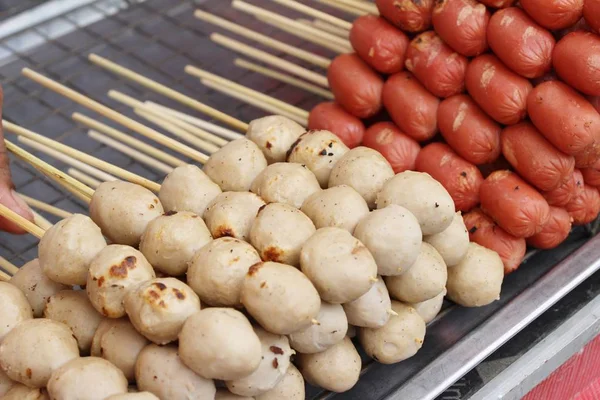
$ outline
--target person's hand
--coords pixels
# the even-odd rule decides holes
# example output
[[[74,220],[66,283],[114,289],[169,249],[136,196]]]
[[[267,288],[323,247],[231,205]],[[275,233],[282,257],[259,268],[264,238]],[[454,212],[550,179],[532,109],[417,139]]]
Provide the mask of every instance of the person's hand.
[[[12,181],[9,164],[9,160],[4,141],[4,136],[2,127],[0,123],[0,203],[4,205],[32,222],[33,216],[28,206],[16,193],[14,189],[14,185]],[[24,234],[24,231],[13,223],[5,219],[0,217],[0,229],[11,233]],[[1,86],[0,89],[0,121],[2,116],[3,94]]]

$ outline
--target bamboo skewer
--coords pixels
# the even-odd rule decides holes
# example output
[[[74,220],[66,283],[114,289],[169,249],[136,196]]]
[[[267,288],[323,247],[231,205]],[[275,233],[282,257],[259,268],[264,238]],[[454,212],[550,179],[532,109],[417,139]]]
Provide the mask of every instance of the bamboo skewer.
[[[102,182],[78,170],[73,168],[69,168],[67,172],[70,175],[74,178],[78,180],[95,189],[97,189],[99,185],[100,186]]]
[[[254,98],[265,102],[286,111],[287,112],[296,115],[301,118],[308,118],[309,112],[303,109],[296,107],[270,96],[264,94],[209,72],[190,65],[185,66],[185,72],[198,78],[211,81],[230,89],[234,90],[246,96]]]
[[[147,179],[87,154],[58,142],[6,121],[3,121],[4,126],[7,130],[16,134],[34,141],[66,155],[80,162],[113,175],[112,180],[116,180],[115,176],[128,181],[138,184],[156,192],[160,189],[160,185]]]
[[[324,4],[337,9],[356,16],[360,16],[368,14],[368,13],[358,9],[339,3],[335,0],[314,0],[322,4]]]
[[[161,172],[168,174],[173,171],[174,168],[155,159],[143,153],[129,147],[120,142],[95,131],[91,130],[87,132],[89,137],[128,156],[137,161]]]
[[[334,99],[333,93],[327,90],[312,84],[283,73],[278,72],[272,69],[261,66],[239,58],[235,58],[234,64],[239,67],[246,69],[280,81],[318,95],[328,99]]]
[[[263,101],[259,99],[248,97],[232,89],[221,86],[212,81],[202,79],[200,83],[212,89],[251,105],[270,113],[284,116],[297,122],[305,127],[309,124],[306,118],[301,118],[277,107]]]
[[[350,32],[341,28],[329,24],[323,21],[316,19],[312,20],[304,19],[298,19],[298,22],[302,23],[308,26],[312,26],[313,27],[336,35],[346,39],[349,39]]]
[[[324,87],[328,87],[327,77],[304,68],[263,51],[254,48],[222,35],[213,33],[210,37],[213,41],[232,50],[276,67],[297,76]]]
[[[16,274],[19,270],[20,269],[4,258],[0,256],[0,267],[3,269],[11,275],[12,275]]]
[[[32,213],[34,218],[34,223],[39,227],[45,230],[46,230],[50,229],[53,225],[53,224],[41,215],[35,211],[31,210]]]
[[[327,69],[331,62],[331,60],[313,53],[306,51],[271,38],[235,23],[209,13],[200,10],[196,10],[194,16],[203,21],[207,22],[251,40],[280,51],[317,66]]]
[[[335,2],[363,11],[365,13],[376,15],[379,15],[379,11],[376,5],[372,3],[358,0],[335,0]]]
[[[102,123],[94,119],[79,113],[75,113],[72,115],[72,119],[88,127],[104,134],[122,143],[126,144],[167,164],[174,166],[180,166],[185,165],[187,163],[165,152],[147,144],[120,131]]]
[[[111,90],[107,93],[109,97],[131,107],[135,110],[138,109],[150,114],[157,118],[165,120],[165,121],[176,125],[197,137],[206,141],[206,147],[202,147],[208,151],[213,152],[220,147],[226,145],[228,141],[214,134],[179,120],[179,119],[171,115],[165,115],[161,112],[130,96],[115,90]]]
[[[4,272],[0,270],[0,281],[6,282],[10,281],[11,277],[11,276]]]
[[[156,103],[147,100],[144,104],[151,108],[155,109],[161,112],[169,114],[181,120],[190,124],[206,130],[222,137],[228,140],[235,140],[245,136],[244,135],[203,120]]]
[[[193,159],[202,162],[205,156],[201,153],[194,149],[181,143],[113,110],[108,107],[85,96],[61,84],[46,77],[27,68],[23,68],[23,75],[52,90],[88,108],[93,110],[106,117],[125,126],[130,129],[159,143]]]
[[[26,219],[2,204],[0,204],[0,216],[12,222],[27,232],[28,232],[39,239],[41,239],[45,233],[45,230],[31,222]]]
[[[315,36],[325,42],[333,43],[344,48],[344,47],[349,51],[353,51],[348,41],[326,32],[316,30],[306,27],[306,26],[291,19],[265,9],[252,5],[241,0],[234,0],[232,3],[232,7],[236,9],[252,15],[256,17],[262,17],[271,21],[279,23],[294,29],[296,31]]]
[[[82,200],[88,203],[94,194],[94,190],[90,188],[47,163],[9,141],[5,139],[5,144],[8,151],[9,151],[23,161],[31,165],[39,171],[68,190]]]
[[[352,24],[349,22],[326,13],[308,6],[296,1],[284,0],[271,0],[277,3],[300,12],[307,15],[311,16],[345,30],[349,30],[352,28]]]
[[[63,219],[72,216],[72,213],[66,211],[59,208],[30,197],[22,194],[18,194],[29,206],[48,213]]]

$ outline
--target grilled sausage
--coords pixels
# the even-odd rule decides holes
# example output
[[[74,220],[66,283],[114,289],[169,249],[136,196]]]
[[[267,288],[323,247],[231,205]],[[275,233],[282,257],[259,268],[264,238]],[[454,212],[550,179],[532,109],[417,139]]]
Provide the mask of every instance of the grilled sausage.
[[[520,0],[520,4],[530,17],[534,19],[539,24],[549,30],[558,30],[567,28],[575,24],[583,15],[584,0]]]
[[[314,107],[310,112],[308,122],[308,128],[312,130],[326,130],[332,132],[341,139],[344,144],[350,148],[358,146],[363,140],[365,132],[365,127],[362,121],[358,118],[344,110],[341,106],[334,102],[323,102]]]
[[[404,31],[411,32],[420,32],[429,28],[431,24],[431,17],[432,11],[435,1],[433,0],[376,0],[375,2],[381,15],[389,21]]]
[[[559,77],[569,85],[583,93],[593,96],[600,96],[600,36],[590,32],[577,31],[570,33],[560,40],[556,46],[553,56],[553,65]]]
[[[488,48],[486,33],[490,17],[490,14],[484,5],[474,0],[438,0],[434,6],[432,20],[434,29],[443,40],[458,53],[468,57],[476,56],[484,52]]]
[[[395,124],[391,122],[380,122],[369,127],[365,133],[363,144],[364,145],[380,152],[390,164],[394,172],[397,173],[409,170],[414,169],[417,156],[421,149],[418,143],[413,139],[407,135],[401,132]]]
[[[550,218],[543,226],[541,231],[535,235],[527,239],[527,244],[540,249],[551,249],[556,247],[562,243],[568,236],[570,232],[572,224],[572,218],[568,212],[565,209],[557,207],[550,207]]]

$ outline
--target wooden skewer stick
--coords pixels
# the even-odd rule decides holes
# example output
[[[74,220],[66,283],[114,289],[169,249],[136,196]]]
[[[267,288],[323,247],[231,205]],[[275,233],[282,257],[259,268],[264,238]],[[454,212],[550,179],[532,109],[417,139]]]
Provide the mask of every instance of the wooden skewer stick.
[[[356,16],[360,16],[368,14],[368,13],[356,8],[348,6],[344,4],[339,3],[335,0],[314,0],[322,4],[324,4],[337,9]]]
[[[161,172],[168,174],[173,171],[174,168],[157,160],[118,141],[104,135],[96,131],[90,130],[88,132],[88,136],[93,139],[126,155],[137,161]]]
[[[88,108],[93,110],[106,117],[125,126],[130,129],[188,157],[201,162],[205,156],[196,150],[177,141],[165,135],[117,112],[104,105],[89,98],[63,85],[25,67],[22,71],[23,75],[52,90]]]
[[[94,190],[40,159],[9,141],[5,139],[6,149],[25,162],[31,165],[46,176],[59,184],[79,198],[88,203],[94,194]]]
[[[27,232],[33,235],[39,239],[41,239],[45,233],[45,230],[36,225],[18,214],[2,204],[0,204],[0,215],[6,219],[12,222]]]
[[[63,219],[72,216],[72,213],[66,211],[41,201],[22,194],[18,194],[29,206],[48,213]]]
[[[379,15],[379,11],[376,5],[372,3],[358,0],[335,0],[335,2],[354,8],[363,11],[363,12],[375,15]]]
[[[53,149],[26,137],[19,136],[18,141],[37,151],[41,152],[69,165],[78,168],[95,177],[104,181],[115,181],[119,179],[105,172],[82,162],[70,156]]]
[[[323,21],[316,19],[312,20],[303,19],[299,19],[298,21],[308,26],[313,26],[314,28],[322,30],[336,35],[346,39],[349,39],[350,32],[341,28],[329,24]]]
[[[328,68],[331,62],[331,60],[311,52],[306,51],[269,37],[235,23],[201,10],[196,10],[194,16],[203,21],[210,23],[246,38],[280,51],[317,66],[324,68]]]
[[[287,112],[296,115],[301,118],[308,118],[309,112],[296,106],[291,105],[273,97],[264,94],[219,76],[191,65],[187,65],[185,68],[185,72],[196,77],[214,82],[225,87],[238,92],[246,96],[254,98],[265,102],[286,111]]]
[[[3,269],[11,275],[12,275],[16,274],[19,270],[20,269],[4,258],[0,256],[0,267]]]
[[[239,67],[246,69],[280,81],[302,89],[314,94],[316,94],[325,98],[333,100],[334,98],[333,93],[327,90],[312,84],[283,73],[278,72],[272,69],[255,64],[240,58],[236,58],[233,63]]]
[[[83,163],[100,170],[113,175],[112,180],[116,180],[115,176],[128,181],[138,184],[156,192],[160,190],[160,186],[154,182],[97,158],[53,140],[38,134],[34,132],[11,123],[7,121],[3,121],[4,126],[7,130],[16,134],[34,141],[55,150]]]
[[[280,69],[321,86],[328,88],[328,84],[327,77],[304,68],[263,51],[257,49],[222,35],[213,33],[210,37],[213,41],[232,50],[265,63],[267,63]]]
[[[147,144],[122,132],[85,115],[75,112],[72,116],[73,120],[83,124],[89,128],[93,129],[113,138],[118,141],[126,144],[167,164],[174,166],[182,166],[187,164],[187,163],[165,152]]]
[[[33,214],[34,220],[35,225],[47,231],[49,229],[53,226],[53,224],[41,215],[34,210],[31,210],[32,214]]]
[[[271,0],[277,3],[305,14],[323,21],[325,21],[334,26],[341,28],[345,30],[350,30],[352,27],[352,23],[336,17],[324,12],[311,7],[305,5],[297,1],[283,0]]]
[[[251,105],[270,113],[284,116],[297,122],[306,127],[308,123],[307,119],[296,116],[298,115],[291,114],[269,103],[267,103],[259,99],[248,97],[241,93],[232,89],[220,85],[212,81],[201,79],[202,84],[212,89]]]
[[[165,120],[165,121],[176,125],[197,137],[206,141],[206,146],[202,148],[208,151],[213,152],[220,147],[226,145],[228,141],[214,134],[182,121],[171,115],[165,115],[157,110],[146,105],[145,103],[125,94],[115,90],[111,90],[107,93],[109,97],[133,108],[141,110],[152,115],[156,118]]]
[[[78,170],[73,168],[69,168],[67,171],[69,175],[70,175],[74,178],[77,179],[91,187],[95,189],[102,184],[102,182]]]
[[[241,0],[234,0],[232,3],[232,7],[239,10],[257,17],[262,17],[289,27],[296,31],[302,32],[306,34],[313,35],[325,42],[333,43],[345,48],[349,51],[353,51],[348,41],[334,35],[325,32],[312,29],[294,20],[280,15],[274,12],[252,5]]]
[[[11,276],[6,273],[5,272],[0,270],[0,281],[6,282],[10,281],[11,277]]]
[[[162,105],[149,101],[145,101],[145,104],[150,108],[156,109],[161,112],[169,114],[183,121],[216,134],[228,140],[235,140],[244,136],[244,135],[203,120]]]

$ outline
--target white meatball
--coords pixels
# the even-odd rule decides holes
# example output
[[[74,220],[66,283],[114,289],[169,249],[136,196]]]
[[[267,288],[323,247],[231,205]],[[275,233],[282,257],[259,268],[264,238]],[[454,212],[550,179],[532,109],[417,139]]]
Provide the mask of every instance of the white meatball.
[[[410,304],[424,320],[427,323],[431,322],[439,313],[442,307],[444,298],[447,292],[445,288],[442,293],[431,299],[418,303]]]
[[[161,186],[158,196],[166,212],[173,211],[181,212],[185,211],[192,212],[202,217],[208,204],[217,196],[222,193],[220,187],[215,183],[198,167],[194,165],[189,164],[176,168],[166,176]]]
[[[279,400],[283,399],[290,400],[305,400],[305,384],[304,379],[296,367],[292,364],[290,364],[284,377],[274,388],[266,392],[255,397],[256,400]]]
[[[155,274],[153,269],[141,252],[129,246],[117,245],[108,245],[92,260],[88,275],[86,289],[89,299],[96,310],[103,315],[112,318],[118,318],[125,315],[125,309],[123,303],[124,296],[129,289],[142,282],[155,278]]]
[[[318,386],[330,391],[340,393],[350,390],[358,381],[362,364],[360,356],[349,337],[345,337],[342,341],[331,347],[323,352],[310,354],[298,354],[296,358],[298,368],[307,382],[313,385]]]
[[[347,231],[339,228],[321,228],[305,242],[302,248],[300,260],[301,270],[311,281],[315,286],[323,300],[336,304],[346,303],[357,299],[368,291],[376,280],[377,272],[377,265],[373,257],[367,248]]]
[[[384,364],[391,364],[399,362],[414,356],[422,346],[425,337],[426,325],[424,321],[414,308],[400,302],[392,301],[392,310],[398,315],[392,315],[387,323],[382,328],[361,328],[359,331],[359,339],[362,346],[366,353],[375,360]]]
[[[53,281],[49,279],[42,269],[38,259],[36,258],[22,266],[12,277],[9,282],[21,290],[27,299],[33,310],[33,316],[37,318],[41,317],[46,303],[51,296],[60,291],[67,288],[67,286]]]
[[[392,297],[400,301],[411,303],[419,303],[433,298],[441,293],[444,289],[446,285],[448,275],[446,266],[442,258],[433,246],[423,241],[421,247],[421,251],[416,261],[410,269],[405,273],[399,276],[391,276],[385,278],[385,282]]]
[[[324,130],[311,130],[301,135],[288,151],[287,162],[304,164],[314,173],[322,188],[327,188],[331,171],[336,163],[349,149],[336,135],[331,132]]]
[[[91,351],[91,355],[95,357],[101,357],[109,361],[121,370],[129,381],[135,380],[135,365],[138,357],[143,348],[147,346],[149,342],[146,338],[136,331],[133,325],[124,317],[119,319],[106,319],[101,322],[93,339]]]
[[[85,285],[88,271],[91,260],[106,246],[106,242],[99,227],[87,216],[76,214],[57,223],[46,232],[40,241],[38,246],[39,262],[45,274],[53,281],[67,285]]]
[[[259,147],[251,141],[245,138],[241,138],[232,141],[211,155],[205,164],[203,170],[214,182],[218,184],[223,191],[229,191],[244,192],[249,190],[252,183],[258,174],[267,167],[267,162]]]
[[[132,393],[112,395],[105,400],[158,400],[160,399],[153,394],[149,392],[136,392],[138,393]]]
[[[0,345],[0,366],[11,379],[34,388],[42,388],[46,386],[51,375],[55,370],[71,360],[79,357],[79,349],[70,329],[64,324],[46,319],[33,319],[24,321],[15,327],[4,339]]]
[[[369,215],[362,219],[355,229],[354,234],[370,251],[377,262],[379,275],[389,276],[400,275],[406,272],[416,261],[421,249],[422,235],[418,220],[406,209],[397,205],[391,205],[383,209],[372,211]]]
[[[335,164],[331,172],[329,183],[329,187],[333,187],[343,185],[349,186],[356,190],[365,200],[371,209],[375,208],[377,195],[385,183],[394,176],[394,172],[388,161],[377,151],[370,148],[360,146],[350,150]]]
[[[218,389],[215,396],[215,400],[254,400],[254,397],[242,396],[237,395],[230,392],[226,389],[222,388]]]
[[[17,384],[17,383],[10,379],[6,374],[0,367],[0,398],[6,394],[11,388]]]
[[[164,209],[157,196],[146,188],[129,182],[114,181],[102,183],[96,190],[92,198],[89,208],[91,218],[101,229],[103,234],[113,243],[134,246],[138,246],[141,238],[149,222],[164,213]]]
[[[24,294],[15,286],[9,283],[0,281],[0,322],[0,344],[6,335],[16,326],[21,322],[33,318],[32,308]]]
[[[224,237],[212,241],[197,252],[187,272],[187,283],[199,296],[201,301],[213,306],[241,308],[241,288],[245,276],[251,266],[261,261],[259,254],[250,244],[234,238]]]
[[[262,359],[257,369],[249,375],[243,378],[227,381],[226,386],[232,393],[244,396],[256,396],[272,389],[283,379],[290,365],[290,358],[293,353],[286,336],[272,334],[256,326],[254,329],[261,342],[262,354]]]
[[[317,315],[318,324],[314,324],[303,330],[295,332],[289,335],[291,347],[298,352],[307,354],[321,352],[341,341],[346,336],[348,325],[348,321],[345,313],[341,305],[322,302],[319,314]]]
[[[21,384],[15,384],[0,398],[3,400],[50,400],[47,391],[44,389],[35,388],[31,388]]]
[[[48,384],[48,390],[52,399],[102,400],[114,394],[126,394],[128,385],[126,378],[120,370],[109,362],[103,359],[95,357],[76,358],[55,371],[52,375]]]
[[[471,242],[467,253],[460,263],[448,269],[447,297],[454,302],[465,307],[480,307],[491,303],[500,298],[501,287],[504,276],[503,264],[498,254],[495,252],[477,244]]]
[[[245,136],[252,141],[260,148],[269,164],[285,161],[287,151],[292,145],[302,134],[306,132],[306,129],[294,121],[286,117],[277,115],[274,115],[256,119],[250,122]]]
[[[300,164],[279,162],[269,166],[259,174],[252,184],[251,191],[262,197],[267,203],[285,203],[297,208],[300,208],[306,199],[314,193],[319,192],[321,188],[315,176],[306,166]]]
[[[381,277],[378,277],[378,281],[374,283],[370,290],[362,296],[351,302],[342,305],[350,325],[361,327],[378,328],[386,324],[389,320],[391,308],[391,300],[385,283]]]
[[[286,335],[309,327],[319,313],[321,301],[318,292],[308,278],[296,268],[288,265],[272,262],[266,262],[253,265],[247,273],[242,286],[241,299],[243,304],[252,317],[264,328],[273,333]]]
[[[248,320],[241,312],[228,308],[207,308],[191,316],[185,323],[179,337],[179,354],[183,363],[199,375],[208,379],[230,380],[243,378],[249,375],[257,369],[261,361],[261,343]]]
[[[200,310],[200,301],[198,295],[186,284],[175,278],[157,278],[142,283],[131,289],[124,298],[124,305],[127,313],[134,327],[147,338],[155,343],[163,345],[176,340],[186,319]]]
[[[148,261],[155,269],[171,276],[179,276],[185,273],[195,253],[213,239],[203,220],[196,214],[189,212],[169,212],[150,222],[141,240],[140,249]]]
[[[396,204],[404,207],[410,211],[419,221],[423,235],[433,235],[442,232],[452,223],[455,212],[455,205],[447,190],[427,173],[405,171],[388,180],[379,193],[376,202],[379,209],[386,207],[391,204]]]
[[[467,253],[469,245],[469,235],[463,219],[460,212],[455,213],[455,214],[451,224],[443,231],[437,234],[424,237],[423,240],[435,247],[439,254],[443,257],[445,263],[449,268],[459,263]]]
[[[343,229],[353,233],[355,228],[359,221],[369,214],[369,209],[365,201],[360,194],[350,187],[345,185],[341,185],[318,192],[306,199],[301,209],[314,223],[317,229],[325,227],[335,227]]]
[[[258,251],[263,261],[273,261],[295,266],[299,266],[300,251],[303,244],[316,231],[315,227],[310,218],[299,210],[287,204],[279,203],[271,203],[260,209],[257,216],[252,225],[250,232],[250,242]]]
[[[86,355],[90,353],[91,346],[94,335],[103,318],[94,308],[87,297],[85,291],[64,290],[56,294],[49,298],[43,313],[45,318],[61,322],[67,325],[72,331],[77,341],[81,354]]]
[[[177,346],[160,346],[152,344],[142,350],[138,357],[135,369],[135,375],[138,388],[152,393],[162,399],[177,400],[200,399],[213,399],[216,391],[213,380],[203,378],[184,365],[178,354]]]
[[[232,192],[225,192],[215,198],[209,205],[204,215],[205,221],[214,239],[222,237],[233,237],[241,240],[248,241],[250,229],[258,211],[265,203],[260,197],[252,193]]]

